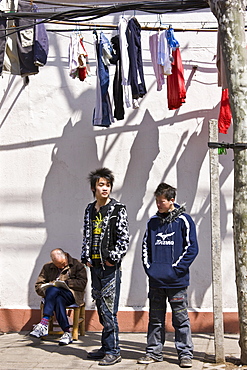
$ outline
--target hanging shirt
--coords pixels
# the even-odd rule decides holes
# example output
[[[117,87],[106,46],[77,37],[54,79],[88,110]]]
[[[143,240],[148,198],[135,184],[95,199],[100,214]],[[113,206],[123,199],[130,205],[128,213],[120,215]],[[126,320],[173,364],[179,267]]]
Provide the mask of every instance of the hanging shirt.
[[[132,98],[130,85],[129,80],[129,65],[128,44],[126,34],[127,24],[128,24],[126,19],[120,16],[120,20],[118,25],[119,37],[120,54],[121,60],[121,69],[122,81],[124,97],[125,104],[128,109],[131,105],[130,101],[131,102]]]
[[[167,75],[171,75],[172,72],[171,59],[172,61],[171,50],[167,40],[167,30],[160,32],[158,36],[158,64],[162,66],[163,68],[163,74]]]
[[[162,85],[165,83],[164,76],[162,65],[158,64],[158,42],[159,34],[157,33],[154,34],[149,36],[149,46],[151,57],[152,64],[154,71],[157,83],[157,91],[161,91],[162,89]]]
[[[93,262],[93,266],[99,266],[101,263],[100,251],[100,247],[102,228],[103,222],[107,212],[109,208],[108,204],[99,208],[101,209],[98,211],[94,208],[93,207],[92,218],[92,229],[93,227],[92,234],[92,241],[91,258]]]
[[[219,133],[227,134],[227,133],[232,121],[232,116],[229,98],[228,89],[222,89],[222,95],[221,99],[220,110],[218,120],[218,129]]]
[[[82,37],[78,34],[74,33],[70,36],[69,53],[69,72],[70,76],[74,79],[77,77],[82,81],[84,81],[87,76],[90,72],[90,68],[88,60],[88,55],[84,46]]]
[[[40,22],[39,18],[38,20],[37,18],[35,26],[34,48],[34,64],[37,66],[43,66],[46,64],[48,55],[49,48],[49,44],[48,37],[44,23],[40,23]],[[34,4],[33,7],[34,11],[38,13],[38,8],[36,4]]]
[[[185,101],[186,97],[186,93],[184,77],[184,71],[182,63],[181,56],[179,48],[178,48],[174,51],[172,51],[172,55],[174,59],[172,63],[172,74],[168,76],[167,77],[167,88],[168,106],[169,110],[171,110],[178,109]]]
[[[179,47],[180,47],[179,43],[176,39],[174,33],[174,29],[171,27],[169,27],[166,33],[167,40],[169,45],[172,50],[174,50]]]

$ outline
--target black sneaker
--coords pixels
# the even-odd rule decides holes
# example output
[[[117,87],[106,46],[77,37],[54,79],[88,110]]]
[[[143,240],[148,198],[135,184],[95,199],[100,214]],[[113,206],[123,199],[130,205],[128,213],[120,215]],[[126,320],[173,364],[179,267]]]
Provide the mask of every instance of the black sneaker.
[[[101,349],[97,350],[91,352],[88,352],[87,357],[89,359],[96,360],[103,359],[105,356],[105,352]]]
[[[122,359],[120,355],[116,355],[106,354],[104,357],[98,364],[103,366],[108,365],[112,365],[116,363],[121,362]]]
[[[192,367],[192,359],[188,357],[182,357],[180,360],[179,366],[183,368],[188,368]]]

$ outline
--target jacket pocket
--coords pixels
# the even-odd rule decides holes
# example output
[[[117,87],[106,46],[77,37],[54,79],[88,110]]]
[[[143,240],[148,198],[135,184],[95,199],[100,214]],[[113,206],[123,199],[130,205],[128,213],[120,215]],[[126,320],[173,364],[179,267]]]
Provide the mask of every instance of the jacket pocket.
[[[146,269],[147,274],[151,279],[161,283],[168,283],[173,282],[178,279],[178,277],[174,269],[171,264],[165,263],[153,262],[150,267],[151,268]]]

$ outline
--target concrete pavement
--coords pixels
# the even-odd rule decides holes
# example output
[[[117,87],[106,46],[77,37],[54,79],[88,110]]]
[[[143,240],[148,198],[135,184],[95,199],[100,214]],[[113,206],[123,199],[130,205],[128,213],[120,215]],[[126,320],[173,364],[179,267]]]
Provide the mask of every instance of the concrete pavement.
[[[87,352],[100,347],[100,341],[101,333],[89,332],[83,337],[81,337],[70,345],[62,347],[58,345],[58,336],[49,336],[44,340],[30,338],[27,332],[0,334],[0,369],[8,370],[27,369],[53,369],[57,370],[94,369],[101,369],[105,367],[99,366],[97,361],[92,361],[87,359]],[[164,349],[164,362],[142,365],[136,363],[136,360],[145,353],[146,333],[120,333],[120,341],[122,358],[122,362],[105,368],[117,370],[119,369],[138,370],[179,370],[178,362],[176,352],[174,348],[174,334],[168,332]],[[225,353],[227,362],[224,364],[214,364],[214,338],[212,334],[193,334],[194,349],[193,370],[209,369],[213,370],[227,369],[225,370],[236,369],[247,370],[247,366],[238,366],[238,361],[240,354],[238,343],[238,335],[225,335],[224,342]]]

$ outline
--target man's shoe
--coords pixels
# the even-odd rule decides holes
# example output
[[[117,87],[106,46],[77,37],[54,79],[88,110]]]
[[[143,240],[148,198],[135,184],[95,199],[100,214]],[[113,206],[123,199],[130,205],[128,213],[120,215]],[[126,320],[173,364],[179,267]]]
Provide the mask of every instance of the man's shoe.
[[[121,362],[122,359],[120,355],[116,355],[106,354],[104,357],[98,364],[103,366],[106,365],[112,365],[116,363]]]
[[[72,334],[69,332],[64,332],[64,334],[62,336],[59,341],[59,345],[62,346],[67,345],[73,342],[72,338]]]
[[[44,325],[40,323],[36,325],[35,325],[33,329],[29,334],[31,336],[38,338],[48,335],[48,325]]]
[[[180,360],[179,366],[183,368],[188,368],[192,367],[192,359],[188,357],[182,357]]]
[[[160,361],[153,358],[147,355],[146,355],[142,357],[137,360],[137,363],[140,364],[150,364],[156,362],[160,362]]]
[[[89,352],[88,351],[87,358],[90,359],[95,360],[99,360],[104,358],[106,354],[105,353],[102,349],[100,349],[95,351]]]

